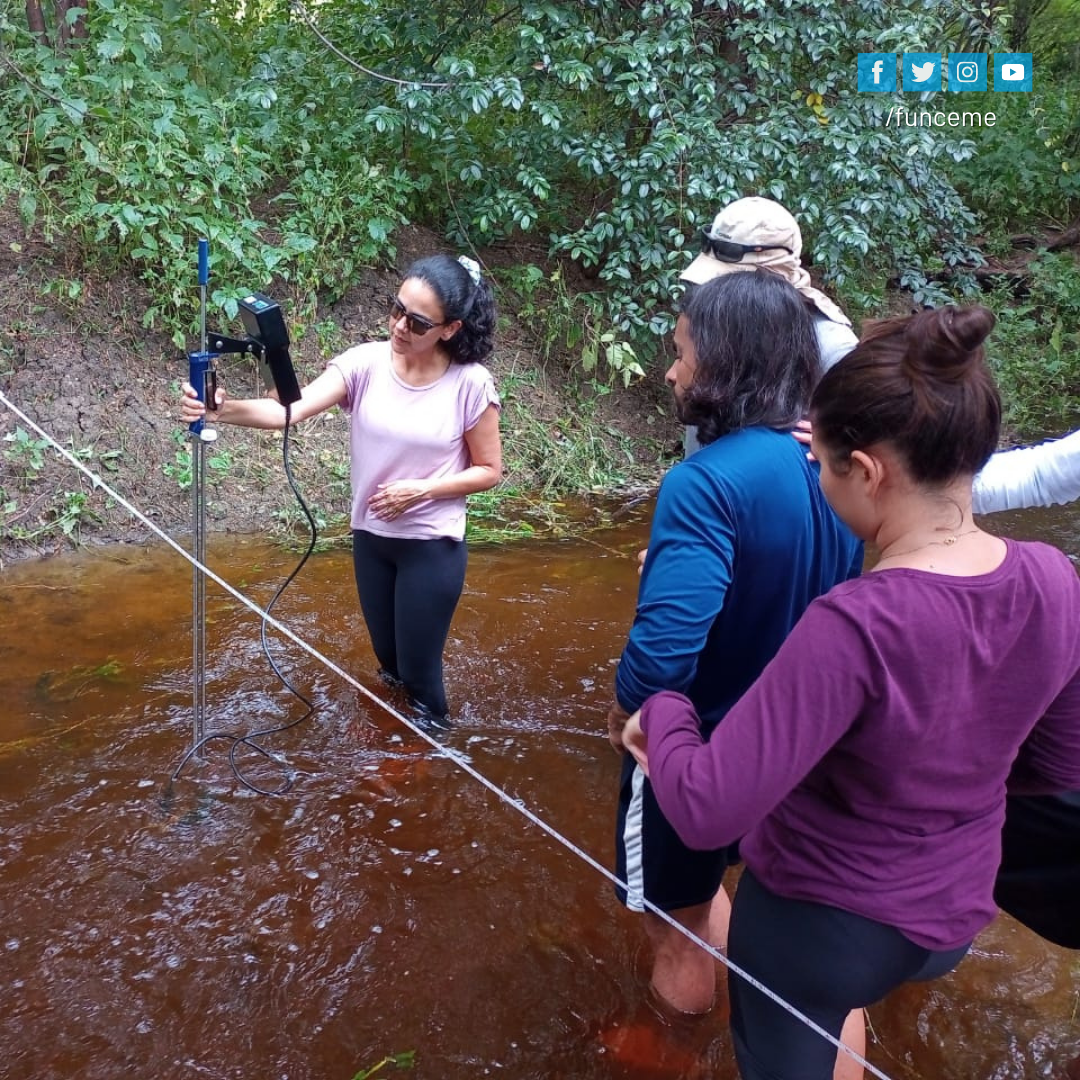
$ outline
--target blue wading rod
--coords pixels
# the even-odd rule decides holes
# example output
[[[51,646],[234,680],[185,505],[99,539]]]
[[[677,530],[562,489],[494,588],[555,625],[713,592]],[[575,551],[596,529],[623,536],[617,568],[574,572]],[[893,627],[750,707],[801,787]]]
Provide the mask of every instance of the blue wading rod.
[[[197,751],[205,736],[205,672],[206,652],[205,629],[205,578],[200,568],[205,562],[205,502],[204,497],[205,475],[204,444],[216,439],[216,432],[205,427],[204,419],[189,425],[192,461],[192,511],[193,557],[196,563],[193,573],[193,748]],[[189,380],[201,401],[213,405],[216,388],[216,376],[212,363],[215,354],[209,352],[206,325],[207,289],[209,274],[208,240],[201,238],[198,242],[198,276],[200,291],[200,351],[188,354]]]

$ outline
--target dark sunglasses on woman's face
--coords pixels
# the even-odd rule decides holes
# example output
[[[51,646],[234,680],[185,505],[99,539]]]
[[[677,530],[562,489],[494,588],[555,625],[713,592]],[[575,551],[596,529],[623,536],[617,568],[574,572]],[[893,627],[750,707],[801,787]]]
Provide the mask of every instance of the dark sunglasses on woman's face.
[[[752,245],[742,244],[713,237],[703,230],[701,236],[701,251],[706,253],[721,261],[734,263],[742,261],[745,254],[773,250],[783,250],[790,255],[794,254],[791,248],[781,245]]]
[[[407,329],[412,334],[419,336],[423,335],[438,327],[446,325],[446,322],[434,322],[421,315],[409,312],[397,298],[392,298],[390,308],[389,317],[392,322],[396,322],[404,317]]]

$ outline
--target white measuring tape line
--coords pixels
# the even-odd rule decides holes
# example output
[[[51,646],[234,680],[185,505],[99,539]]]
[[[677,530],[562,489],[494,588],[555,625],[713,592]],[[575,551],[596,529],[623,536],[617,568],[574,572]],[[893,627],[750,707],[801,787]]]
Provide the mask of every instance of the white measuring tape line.
[[[200,562],[56,441],[0,392],[0,402],[41,436],[64,458],[191,564],[270,625],[428,743],[435,750],[571,852],[614,885],[625,890],[629,886],[577,845],[539,817],[520,800],[512,797],[478,771],[456,750],[441,743],[269,614]],[[645,899],[644,907],[684,935],[739,977],[859,1064],[878,1080],[892,1079],[721,953],[717,949]]]

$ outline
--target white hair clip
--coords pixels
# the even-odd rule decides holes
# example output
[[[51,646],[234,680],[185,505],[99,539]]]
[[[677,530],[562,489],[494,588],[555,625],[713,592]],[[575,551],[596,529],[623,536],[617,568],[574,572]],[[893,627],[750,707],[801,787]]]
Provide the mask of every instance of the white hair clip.
[[[477,262],[466,256],[459,256],[457,260],[468,272],[474,284],[478,286],[481,281],[481,269]]]

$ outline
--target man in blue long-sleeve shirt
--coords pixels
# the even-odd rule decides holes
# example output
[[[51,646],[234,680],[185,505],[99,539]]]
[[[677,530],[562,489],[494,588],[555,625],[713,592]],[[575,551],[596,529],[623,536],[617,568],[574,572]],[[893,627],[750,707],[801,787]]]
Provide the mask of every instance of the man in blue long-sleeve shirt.
[[[692,700],[707,731],[713,728],[771,659],[811,600],[861,570],[862,546],[832,512],[819,489],[816,467],[789,433],[805,411],[820,363],[810,311],[796,290],[776,274],[761,270],[723,276],[696,289],[679,318],[675,333],[675,360],[667,374],[681,422],[696,425],[703,449],[670,471],[660,488],[634,621],[617,671],[615,704],[608,717],[612,745],[621,750],[621,724],[653,693],[665,689],[682,691]],[[680,1012],[697,1013],[709,1010],[716,990],[713,958],[644,906],[646,900],[706,940],[723,945],[729,908],[720,883],[731,858],[728,851],[699,852],[686,849],[660,813],[647,780],[628,755],[624,758],[618,824],[618,876],[629,886],[619,897],[631,910],[644,911],[655,954],[651,980],[656,995]]]

